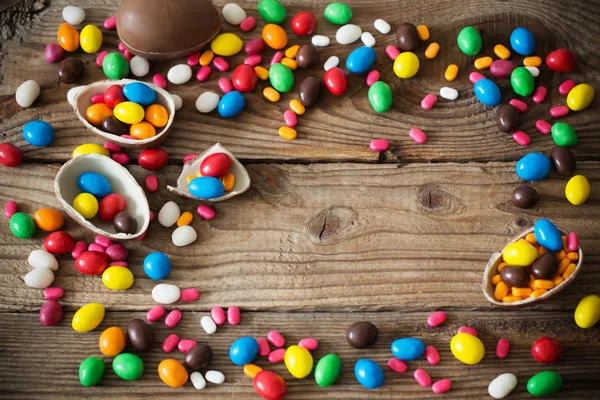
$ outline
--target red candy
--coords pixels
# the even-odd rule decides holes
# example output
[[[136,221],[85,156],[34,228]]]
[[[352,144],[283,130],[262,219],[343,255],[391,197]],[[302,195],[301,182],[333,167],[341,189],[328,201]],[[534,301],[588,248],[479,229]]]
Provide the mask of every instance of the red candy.
[[[294,33],[299,36],[305,36],[313,34],[316,29],[317,25],[317,20],[315,16],[310,12],[300,12],[294,16],[291,22],[291,27]]]
[[[54,254],[64,254],[68,253],[72,250],[75,245],[74,240],[71,235],[63,231],[55,231],[47,236],[44,242],[44,247],[47,252]]]
[[[20,165],[22,161],[22,154],[19,148],[14,145],[10,143],[2,143],[0,146],[0,163],[7,167],[14,167]]]
[[[245,51],[247,55],[251,55],[260,54],[264,49],[264,40],[261,38],[257,38],[247,42],[244,47],[244,51]]]
[[[75,266],[79,271],[85,275],[100,275],[107,269],[109,265],[109,261],[106,255],[103,253],[95,251],[86,251],[79,256],[75,261]]]
[[[240,29],[245,32],[248,32],[254,29],[256,25],[256,20],[254,17],[250,16],[243,20],[240,24]]]
[[[146,187],[148,191],[153,193],[157,191],[158,191],[158,179],[156,175],[150,175],[146,176],[145,181]]]
[[[168,155],[164,150],[156,148],[150,148],[152,149],[147,149],[141,152],[138,157],[138,162],[141,167],[147,170],[157,170],[164,166],[168,159]]]
[[[197,80],[201,82],[206,81],[209,77],[211,73],[211,69],[210,66],[206,65],[201,67],[200,68],[196,75]]]
[[[115,216],[121,211],[125,211],[126,207],[126,200],[121,195],[117,194],[109,194],[100,201],[98,214],[101,219],[106,222],[112,222]]]
[[[61,322],[63,318],[63,314],[62,305],[58,301],[54,300],[50,300],[43,305],[40,311],[39,318],[42,325],[47,326],[51,326],[56,325]]]
[[[496,356],[501,359],[503,359],[507,357],[510,349],[510,343],[507,339],[503,338],[498,341],[496,349]]]
[[[233,86],[237,91],[242,92],[250,92],[255,89],[258,81],[258,77],[253,67],[249,65],[245,64],[240,64],[234,71],[232,75],[232,80]]]
[[[203,177],[204,176],[221,177],[228,173],[231,167],[231,159],[227,154],[223,153],[214,153],[207,156],[202,162],[200,166],[200,171]]]
[[[255,375],[253,382],[254,387],[258,395],[268,400],[278,400],[283,399],[287,392],[287,386],[284,380],[277,374],[272,371],[264,370]]]
[[[121,85],[112,85],[105,91],[104,96],[104,102],[108,107],[112,109],[117,105],[122,102],[128,101],[123,93],[123,89]]]
[[[175,334],[170,334],[164,341],[162,345],[162,347],[163,351],[169,353],[171,352],[177,347],[180,340],[178,336]]]
[[[155,74],[152,79],[153,83],[154,84],[166,90],[167,84],[165,77],[161,74]]]
[[[576,61],[575,56],[570,50],[562,48],[564,49],[558,49],[548,54],[546,61],[546,65],[551,69],[558,72],[570,72],[574,69],[576,65]]]
[[[100,93],[101,94],[96,94],[92,96],[90,100],[91,104],[105,103],[104,102],[104,94]]]
[[[395,372],[402,373],[406,372],[408,368],[407,364],[403,361],[399,359],[395,358],[392,358],[388,360],[388,366],[391,370]]]
[[[339,68],[335,67],[328,70],[324,75],[324,79],[325,85],[331,94],[337,96],[341,96],[345,94],[347,89],[347,79],[345,73]]]
[[[544,363],[552,363],[558,361],[562,357],[563,351],[562,345],[556,340],[552,338],[548,337],[542,337],[533,344],[531,353],[534,358],[538,361]]]
[[[191,54],[190,54],[187,59],[187,64],[191,67],[198,65],[200,56],[199,52],[195,52]]]

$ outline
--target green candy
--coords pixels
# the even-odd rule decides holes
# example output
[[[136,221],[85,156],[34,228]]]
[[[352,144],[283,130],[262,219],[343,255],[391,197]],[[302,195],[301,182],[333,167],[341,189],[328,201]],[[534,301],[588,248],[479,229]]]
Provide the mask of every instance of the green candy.
[[[537,374],[530,378],[527,384],[527,389],[530,394],[534,396],[546,396],[556,392],[560,390],[562,386],[563,381],[561,375],[553,371],[544,371]]]
[[[480,33],[474,27],[470,26],[465,26],[457,36],[457,42],[458,46],[462,52],[470,56],[474,56],[478,54],[481,50],[483,42]]]
[[[513,89],[515,93],[521,96],[530,96],[534,89],[534,78],[532,74],[524,67],[516,67],[511,74],[511,84]]]
[[[79,379],[81,383],[84,387],[91,387],[96,385],[100,382],[103,377],[105,370],[105,363],[103,359],[98,357],[89,357],[82,361],[79,368]]]
[[[113,370],[117,376],[125,380],[131,381],[136,380],[141,377],[144,371],[144,363],[140,357],[134,354],[130,353],[121,353],[114,358],[112,365]]]
[[[129,64],[125,58],[121,53],[113,52],[106,55],[102,63],[102,67],[104,72],[106,76],[110,79],[116,80],[125,78],[129,73]]]
[[[570,147],[577,145],[578,141],[577,136],[572,126],[566,123],[562,122],[557,122],[552,126],[551,130],[551,134],[554,141],[557,146]]]
[[[315,380],[318,385],[322,387],[327,387],[333,384],[338,378],[341,372],[342,367],[342,363],[340,358],[335,354],[328,354],[321,358],[317,364],[315,368]]]
[[[376,81],[370,88],[368,92],[368,98],[370,102],[372,107],[376,112],[381,113],[389,110],[392,104],[392,91],[389,85],[381,81]]]
[[[269,71],[269,79],[271,84],[274,89],[281,93],[285,93],[290,91],[293,87],[295,82],[294,76],[291,70],[286,66],[280,63],[275,63],[277,64],[272,65]]]
[[[26,239],[30,238],[35,234],[36,230],[36,224],[33,218],[27,214],[20,212],[16,212],[10,219],[9,226],[10,224],[10,229],[15,237],[22,239]]]
[[[264,20],[268,23],[279,24],[283,23],[285,19],[287,14],[285,6],[277,0],[261,0],[258,6],[258,11]]]
[[[332,2],[326,6],[324,12],[324,16],[326,20],[333,24],[339,25],[343,25],[348,23],[352,17],[352,9],[347,5],[343,3],[339,2]]]

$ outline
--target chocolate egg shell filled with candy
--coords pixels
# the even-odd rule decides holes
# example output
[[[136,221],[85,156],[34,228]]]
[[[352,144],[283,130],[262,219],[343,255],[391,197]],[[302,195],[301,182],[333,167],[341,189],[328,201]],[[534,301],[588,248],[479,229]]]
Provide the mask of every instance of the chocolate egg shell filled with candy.
[[[117,13],[117,30],[120,40],[131,53],[147,59],[170,59],[185,56],[200,49],[210,42],[221,29],[221,20],[218,12],[210,0],[123,0]]]

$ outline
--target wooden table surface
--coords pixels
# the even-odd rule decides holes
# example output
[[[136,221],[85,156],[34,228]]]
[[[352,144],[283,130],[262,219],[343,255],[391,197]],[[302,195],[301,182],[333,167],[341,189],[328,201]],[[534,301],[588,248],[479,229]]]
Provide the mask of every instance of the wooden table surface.
[[[300,118],[297,141],[287,142],[277,136],[284,109],[296,90],[272,105],[260,95],[266,83],[247,97],[247,107],[240,116],[226,121],[215,113],[200,115],[194,107],[196,97],[207,89],[217,90],[217,72],[206,83],[192,82],[167,88],[184,99],[171,134],[161,147],[169,153],[170,163],[158,173],[161,190],[148,196],[151,209],[157,212],[166,200],[175,200],[183,210],[193,211],[199,203],[181,198],[165,190],[179,175],[182,156],[221,142],[245,164],[253,182],[249,192],[214,206],[218,216],[209,222],[194,217],[198,240],[191,246],[176,249],[171,242],[171,231],[154,222],[145,240],[127,243],[136,283],[128,292],[110,292],[97,277],[86,277],[75,270],[71,257],[61,257],[54,285],[65,288],[65,318],[59,326],[43,327],[38,320],[43,291],[26,287],[23,281],[30,251],[40,248],[45,235],[40,231],[30,240],[15,239],[6,222],[0,225],[0,398],[161,398],[256,399],[251,380],[227,359],[228,346],[240,335],[265,336],[269,329],[279,329],[290,344],[309,336],[321,341],[314,360],[333,351],[341,356],[344,368],[337,384],[323,390],[310,378],[296,381],[281,364],[272,366],[264,359],[256,363],[282,374],[288,384],[290,399],[398,398],[420,399],[437,397],[414,382],[411,372],[423,366],[434,379],[451,378],[454,387],[443,399],[488,398],[487,385],[498,373],[513,372],[520,380],[510,399],[530,398],[525,384],[533,374],[549,368],[562,374],[565,386],[552,399],[600,398],[600,328],[581,330],[573,322],[573,311],[582,296],[600,292],[600,102],[596,100],[587,110],[563,118],[578,131],[577,173],[587,176],[594,190],[583,206],[573,207],[564,197],[565,178],[552,173],[548,179],[533,184],[542,200],[530,211],[514,208],[509,194],[521,183],[514,171],[516,159],[533,150],[549,154],[553,140],[535,131],[535,119],[549,119],[549,108],[564,103],[556,88],[566,77],[600,88],[599,1],[462,1],[350,0],[354,22],[375,35],[378,53],[376,67],[395,94],[391,111],[375,115],[369,104],[364,76],[349,75],[349,92],[340,99],[323,92],[320,103]],[[18,168],[0,170],[0,204],[13,199],[28,214],[43,206],[60,207],[52,191],[55,173],[79,143],[102,143],[81,126],[65,98],[70,86],[57,82],[57,66],[43,61],[44,44],[55,41],[63,6],[76,3],[86,9],[86,22],[99,25],[118,8],[118,0],[11,0],[0,6],[2,26],[0,80],[0,130],[3,142],[12,142],[24,151],[25,162]],[[568,47],[576,53],[578,68],[571,74],[557,74],[544,67],[536,83],[549,87],[548,100],[539,105],[527,100],[530,109],[521,117],[521,128],[532,137],[532,144],[524,149],[496,128],[494,109],[476,101],[468,77],[473,59],[459,52],[454,40],[465,24],[481,29],[485,45],[481,55],[492,55],[495,43],[509,44],[509,33],[518,26],[530,27],[537,39],[537,55],[544,56],[553,48]],[[488,258],[513,236],[543,217],[579,234],[586,262],[576,281],[559,295],[533,309],[506,311],[490,307],[481,293],[481,276]],[[156,322],[154,349],[142,355],[147,369],[140,381],[126,382],[113,375],[108,357],[105,377],[97,387],[86,389],[78,383],[78,365],[85,357],[101,355],[97,345],[100,332],[113,324],[125,328],[129,320],[143,317],[152,304],[151,291],[155,283],[145,276],[140,264],[150,251],[166,251],[174,266],[166,281],[184,287],[196,287],[203,293],[197,302],[176,305],[185,316],[173,331]],[[182,389],[170,389],[157,378],[156,366],[166,356],[159,345],[170,332],[211,344],[215,355],[210,367],[225,372],[226,383],[197,392],[189,383]],[[396,79],[384,49],[395,42],[395,34],[381,35],[371,27],[376,18],[385,18],[395,28],[403,21],[427,25],[442,49],[435,60],[426,60],[420,44],[421,70],[413,80]],[[442,361],[434,367],[421,360],[410,363],[407,374],[394,374],[385,366],[393,339],[413,335],[438,348]],[[478,366],[464,366],[451,355],[448,342],[461,324],[476,328],[486,347],[486,356]],[[214,305],[242,307],[242,323],[237,327],[223,326],[212,336],[205,335],[198,322]],[[87,302],[102,302],[108,309],[101,327],[87,334],[76,334],[69,325],[74,311]],[[376,323],[381,336],[372,349],[354,350],[345,341],[345,328],[359,319]],[[367,391],[354,380],[353,364],[365,356],[384,366],[386,383],[379,390]],[[33,148],[22,139],[21,128],[30,119],[42,119],[54,125],[57,137],[49,148]],[[564,348],[563,360],[545,367],[530,356],[531,343],[545,334],[559,340]],[[298,11],[313,10],[319,21],[317,32],[334,38],[336,28],[322,18],[325,1],[287,0],[288,20]],[[22,110],[13,99],[16,88],[26,79],[37,79],[43,91],[32,107]],[[455,102],[440,99],[434,109],[425,112],[419,105],[424,95],[448,84],[461,93]],[[323,76],[322,63],[331,55],[345,56],[360,44],[345,46],[334,44],[322,50],[319,68],[295,72],[297,81],[310,74]],[[93,55],[77,52],[87,65],[81,85],[105,78]],[[439,308],[447,312],[449,320],[439,328],[428,328],[425,317]],[[501,361],[494,356],[495,343],[503,336],[512,342],[510,357]],[[78,240],[93,241],[93,236],[68,219],[65,228]],[[407,136],[410,127],[420,127],[428,134],[427,144],[417,145]],[[391,150],[379,154],[369,151],[370,140],[388,138]],[[447,84],[442,75],[450,62],[462,68],[457,80]],[[151,76],[185,60],[151,62]],[[104,49],[115,50],[119,39],[115,32],[104,32]],[[141,185],[147,173],[134,163],[127,167]],[[506,102],[514,96],[507,80],[499,81]],[[256,1],[241,1],[248,14],[257,16]],[[260,36],[261,18],[257,30],[239,35],[245,40]],[[309,42],[290,34],[290,44]],[[224,30],[240,33],[239,29],[224,24]],[[241,55],[232,58],[232,66],[243,60]],[[138,152],[128,151],[134,162]],[[183,360],[182,353],[168,355]]]

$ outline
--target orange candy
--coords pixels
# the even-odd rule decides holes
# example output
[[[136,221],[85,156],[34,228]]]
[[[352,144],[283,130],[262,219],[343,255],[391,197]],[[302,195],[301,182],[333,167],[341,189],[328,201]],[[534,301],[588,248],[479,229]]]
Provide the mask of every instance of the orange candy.
[[[105,118],[114,116],[113,110],[104,103],[98,103],[92,105],[87,108],[86,113],[86,119],[89,123],[93,125],[100,126]]]
[[[54,209],[50,208],[41,208],[35,212],[33,217],[35,221],[38,228],[45,231],[50,232],[58,230],[64,225],[64,218],[62,214],[58,211]]]
[[[193,215],[191,212],[187,211],[183,213],[182,213],[178,219],[177,219],[176,223],[178,227],[189,225],[192,221],[193,219]]]
[[[513,287],[511,290],[512,295],[517,297],[521,297],[522,298],[527,297],[532,293],[532,289],[530,288],[525,288]]]
[[[232,190],[235,184],[235,175],[231,173],[227,173],[226,175],[221,178],[221,182],[223,183],[225,191],[227,192]]]
[[[530,233],[525,236],[525,240],[529,243],[533,245],[537,244],[537,239],[536,241],[535,235],[534,233]]]
[[[156,136],[156,131],[153,125],[147,122],[143,121],[136,124],[131,125],[129,135],[139,140],[147,139]]]
[[[568,278],[572,275],[576,268],[576,264],[572,263],[571,262],[567,268],[562,275],[563,279],[567,279]]]
[[[74,27],[67,23],[62,23],[59,27],[57,35],[58,43],[64,50],[68,52],[72,52],[76,51],[79,47],[79,33]]]
[[[496,274],[492,279],[492,283],[493,285],[497,285],[501,280],[501,276],[500,274]]]
[[[560,275],[562,275],[564,273],[571,262],[568,258],[564,258],[566,259],[561,260],[559,264],[558,273]]]
[[[502,302],[508,303],[512,302],[521,301],[522,299],[521,297],[511,296],[506,296],[502,298]]]
[[[159,376],[162,381],[169,386],[175,388],[183,386],[187,382],[188,378],[188,373],[184,366],[178,361],[174,359],[165,359],[159,364],[158,369]]]
[[[121,353],[125,349],[126,343],[126,337],[124,331],[118,327],[114,326],[104,330],[100,336],[99,345],[101,352],[105,355],[109,357],[114,357]]]
[[[145,115],[144,119],[155,127],[159,128],[163,127],[167,124],[169,117],[168,113],[165,107],[159,104],[153,104],[148,106],[145,111]]]
[[[497,301],[502,301],[504,297],[506,297],[507,296],[509,292],[509,288],[504,282],[500,281],[496,286],[494,296]]]
[[[278,25],[272,24],[266,24],[262,31],[262,37],[266,44],[270,47],[276,50],[281,49],[286,46],[288,42],[288,38],[286,33],[282,27]]]
[[[534,282],[533,287],[534,285],[535,289],[550,289],[554,288],[554,284],[553,280],[536,279]]]
[[[244,374],[249,377],[253,379],[256,375],[257,374],[263,370],[262,368],[254,364],[246,364],[243,369]]]
[[[548,291],[547,289],[537,289],[531,293],[529,297],[531,298],[535,298],[539,297]]]

